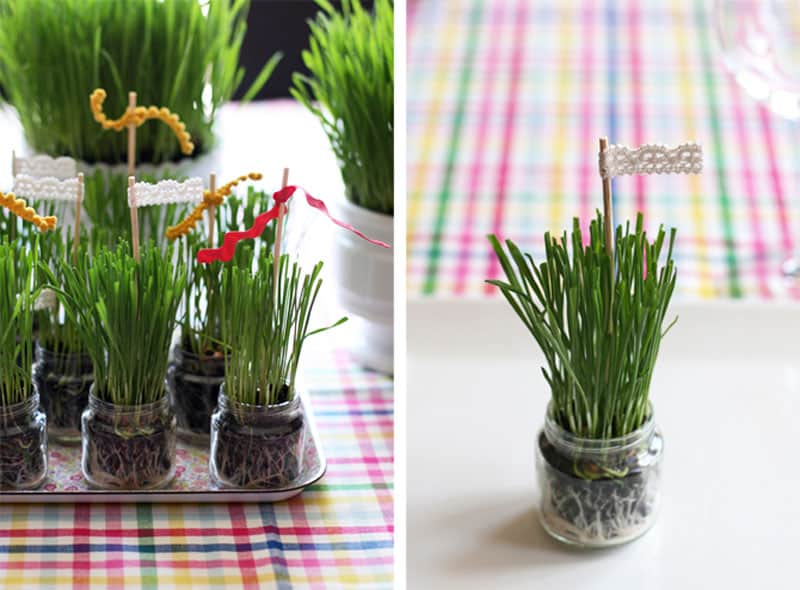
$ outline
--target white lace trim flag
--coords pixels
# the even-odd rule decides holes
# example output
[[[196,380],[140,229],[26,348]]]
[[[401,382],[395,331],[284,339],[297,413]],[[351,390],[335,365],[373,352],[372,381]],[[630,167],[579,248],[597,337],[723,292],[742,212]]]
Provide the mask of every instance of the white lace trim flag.
[[[77,164],[74,159],[67,157],[61,157],[55,158],[45,155],[37,155],[26,158],[15,157],[14,162],[14,167],[17,175],[26,175],[35,178],[52,177],[58,180],[68,179],[76,176],[77,172]]]
[[[182,182],[171,180],[163,180],[155,184],[143,182],[138,182],[128,189],[128,201],[130,207],[139,207],[177,203],[199,203],[203,198],[203,180],[199,178],[190,178]]]
[[[702,171],[703,159],[702,146],[693,142],[688,142],[675,147],[656,144],[646,144],[635,149],[622,145],[611,145],[599,153],[599,168],[601,177],[606,178],[621,175],[646,174],[696,174]]]
[[[79,180],[75,177],[60,180],[54,177],[46,177],[38,178],[25,174],[18,174],[14,179],[12,192],[18,197],[41,200],[74,202],[78,200],[79,184]]]

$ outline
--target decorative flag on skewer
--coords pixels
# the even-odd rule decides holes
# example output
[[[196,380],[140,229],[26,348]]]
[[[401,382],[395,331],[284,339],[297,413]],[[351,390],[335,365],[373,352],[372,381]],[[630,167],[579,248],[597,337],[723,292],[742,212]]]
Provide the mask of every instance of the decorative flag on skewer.
[[[210,208],[218,206],[222,204],[224,198],[230,195],[233,188],[242,182],[249,180],[257,181],[262,179],[262,174],[258,172],[251,172],[240,176],[214,190],[209,189],[204,191],[202,201],[188,216],[177,224],[168,228],[165,236],[170,240],[174,240],[187,234],[194,229],[197,223],[202,217],[204,211]]]
[[[24,220],[32,223],[42,232],[55,229],[57,221],[56,216],[42,216],[36,213],[34,209],[28,206],[24,199],[17,198],[13,193],[4,194],[0,191],[0,207],[8,209],[10,212]]]
[[[203,199],[203,182],[201,178],[194,177],[181,182],[174,180],[162,180],[155,184],[144,182],[136,182],[128,188],[128,201],[130,207],[139,207],[180,203],[200,203]]]
[[[178,139],[182,153],[188,155],[192,154],[195,147],[189,134],[179,116],[165,107],[150,106],[146,107],[133,105],[117,119],[109,119],[103,110],[103,105],[107,95],[105,90],[97,87],[90,96],[90,106],[94,119],[106,130],[112,129],[118,132],[122,131],[129,127],[140,127],[146,120],[157,119],[168,125]]]
[[[14,177],[13,193],[21,197],[40,200],[75,202],[79,199],[80,183],[78,177],[68,178],[61,180],[53,176],[36,177],[25,174],[19,174]]]
[[[698,143],[688,142],[675,147],[659,144],[646,144],[634,149],[623,145],[608,145],[607,137],[601,137],[599,141],[600,148],[598,161],[599,171],[602,181],[604,209],[604,228],[606,248],[609,255],[613,258],[614,253],[612,209],[611,178],[618,175],[651,174],[696,174],[702,172],[702,148]]]
[[[274,206],[269,210],[257,216],[252,226],[246,230],[229,232],[225,234],[222,246],[216,248],[200,249],[197,254],[197,260],[201,263],[210,263],[216,261],[229,262],[233,256],[238,242],[245,239],[253,239],[259,236],[269,222],[277,218],[281,210],[281,206],[289,201],[298,189],[304,192],[308,205],[322,212],[335,224],[354,233],[363,239],[375,245],[388,249],[389,245],[381,241],[370,238],[352,226],[336,219],[330,214],[324,202],[314,197],[299,186],[290,185],[283,188],[273,194]]]
[[[659,174],[697,174],[702,171],[703,159],[702,148],[698,143],[688,142],[675,147],[656,144],[646,144],[635,149],[622,145],[609,145],[599,152],[599,169],[601,177],[606,178],[622,175]]]
[[[45,155],[36,155],[25,158],[12,155],[12,168],[14,176],[23,175],[30,177],[37,178],[51,177],[58,180],[62,180],[74,178],[77,174],[77,164],[74,159],[67,157],[61,157],[55,158]]]

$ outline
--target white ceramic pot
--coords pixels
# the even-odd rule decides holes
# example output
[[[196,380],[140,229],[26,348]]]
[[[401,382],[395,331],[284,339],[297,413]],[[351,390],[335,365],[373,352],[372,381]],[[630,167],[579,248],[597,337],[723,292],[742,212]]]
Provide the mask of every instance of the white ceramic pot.
[[[338,288],[338,297],[341,305],[357,324],[355,328],[357,337],[352,345],[352,352],[357,361],[370,368],[387,373],[393,373],[393,249],[380,248],[349,232],[336,230],[335,235],[334,261]],[[338,208],[340,219],[355,227],[371,238],[383,241],[391,245],[393,241],[393,216],[377,213],[348,202],[341,202]]]

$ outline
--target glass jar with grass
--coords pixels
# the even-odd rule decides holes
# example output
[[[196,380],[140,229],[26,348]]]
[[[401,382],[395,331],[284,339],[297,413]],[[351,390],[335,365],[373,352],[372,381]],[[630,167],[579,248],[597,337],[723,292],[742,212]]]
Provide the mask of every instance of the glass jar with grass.
[[[38,488],[47,477],[47,451],[46,418],[39,405],[39,395],[32,380],[30,368],[33,360],[33,312],[35,296],[33,280],[36,263],[35,249],[4,241],[0,246],[0,489],[22,490]]]
[[[92,359],[95,381],[90,391],[88,407],[82,415],[82,473],[91,486],[104,489],[154,489],[167,486],[175,474],[176,422],[166,392],[165,382],[169,347],[180,297],[184,287],[185,273],[180,256],[174,257],[171,251],[161,252],[152,242],[143,247],[139,262],[132,257],[127,244],[121,242],[114,250],[101,249],[92,258],[85,254],[76,266],[62,264],[63,285],[59,294],[68,316],[79,329],[83,343]]]
[[[222,330],[224,340],[231,349],[226,361],[225,381],[220,393],[218,407],[212,417],[210,472],[214,485],[221,488],[277,490],[290,486],[301,473],[307,436],[306,423],[297,383],[297,370],[303,344],[309,336],[325,331],[344,322],[344,317],[331,326],[309,331],[310,316],[322,282],[319,277],[323,263],[316,264],[310,274],[303,273],[298,264],[284,254],[278,261],[278,273],[274,272],[272,256],[262,258],[256,272],[247,268],[227,267],[223,279],[224,300]]]
[[[167,385],[172,406],[177,419],[179,437],[188,443],[209,448],[211,416],[217,405],[220,388],[224,380],[226,350],[222,340],[221,315],[224,297],[221,278],[226,264],[249,269],[254,257],[265,251],[270,251],[274,242],[275,227],[271,223],[259,238],[239,245],[232,260],[224,264],[218,261],[200,265],[196,260],[198,249],[206,247],[205,236],[200,232],[190,233],[181,239],[185,241],[187,279],[183,295],[180,331],[171,348],[167,377]],[[216,208],[216,243],[222,243],[225,233],[237,229],[240,224],[251,227],[257,214],[271,207],[271,197],[267,193],[249,188],[243,197],[232,195],[227,198],[224,207]]]
[[[54,292],[45,289],[39,298],[38,327],[35,349],[35,361],[33,367],[33,380],[39,393],[42,406],[48,418],[48,435],[51,440],[66,444],[79,444],[81,437],[81,415],[87,405],[89,393],[93,380],[93,371],[91,359],[82,343],[78,330],[62,314]],[[44,234],[41,239],[40,281],[43,285],[50,280],[61,286],[62,281],[57,275],[57,261],[65,258],[65,245],[60,231]],[[46,271],[41,265],[48,265]]]
[[[663,443],[649,398],[650,386],[661,339],[671,326],[663,325],[676,280],[676,271],[672,257],[675,230],[667,236],[662,226],[652,242],[647,237],[640,214],[632,232],[630,225],[617,227],[614,250],[606,247],[602,214],[590,223],[589,242],[585,244],[577,218],[569,237],[565,231],[561,239],[545,234],[545,260],[538,264],[508,239],[504,247],[494,235],[489,237],[507,280],[492,280],[536,340],[547,362],[542,371],[551,391],[543,429],[536,438],[541,522],[549,534],[565,543],[589,547],[602,547],[628,542],[645,533],[654,523],[660,500],[660,471]],[[659,260],[666,249],[663,265]]]

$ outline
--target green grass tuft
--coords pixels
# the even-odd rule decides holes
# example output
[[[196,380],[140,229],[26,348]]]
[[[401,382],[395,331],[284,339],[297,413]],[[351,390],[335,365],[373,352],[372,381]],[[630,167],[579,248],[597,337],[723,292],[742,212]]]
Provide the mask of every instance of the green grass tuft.
[[[565,232],[560,240],[545,233],[545,260],[538,264],[508,239],[504,247],[494,235],[488,237],[506,276],[506,281],[492,280],[487,282],[498,287],[539,345],[545,356],[547,367],[541,369],[551,389],[553,417],[560,426],[578,436],[594,439],[605,439],[623,436],[640,428],[648,416],[650,384],[661,340],[671,325],[664,330],[663,324],[676,281],[676,269],[672,258],[675,230],[671,230],[664,263],[659,266],[667,235],[661,226],[654,241],[648,240],[640,213],[633,232],[629,223],[616,229],[614,262],[606,251],[602,214],[591,222],[589,244],[584,246],[579,221],[575,218],[571,236]]]
[[[36,248],[19,248],[18,245],[4,240],[0,245],[0,405],[7,406],[24,401],[32,394],[32,384],[31,367],[33,360],[33,307],[36,295],[34,289],[35,269],[37,262]]]
[[[85,349],[92,358],[97,396],[104,401],[129,406],[151,403],[163,398],[169,349],[177,311],[185,280],[185,271],[179,255],[174,257],[178,262],[174,264],[172,248],[163,253],[151,242],[142,246],[140,262],[135,261],[126,242],[121,241],[115,249],[102,249],[93,256],[84,255],[76,266],[62,259],[58,269],[64,283],[60,286],[55,274],[51,275],[51,287],[57,290],[68,318],[79,331]]]
[[[258,239],[241,242],[237,247],[233,260],[223,263],[218,261],[207,264],[198,264],[196,257],[199,249],[208,247],[208,228],[204,224],[180,239],[184,244],[187,273],[187,279],[184,291],[182,318],[183,344],[197,356],[223,351],[221,325],[225,294],[222,283],[225,268],[230,265],[250,270],[253,262],[272,250],[275,237],[275,224],[271,223]],[[226,198],[224,205],[216,210],[215,245],[221,244],[225,233],[253,225],[256,215],[268,210],[272,204],[271,194],[256,190],[250,185],[245,196],[232,195]],[[204,218],[207,224],[207,213]],[[288,214],[283,220],[288,220]]]
[[[289,400],[294,396],[296,375],[303,345],[307,338],[339,325],[347,319],[342,318],[331,326],[309,331],[310,316],[322,283],[320,276],[322,262],[317,263],[309,274],[304,274],[297,263],[290,263],[288,255],[280,256],[277,294],[273,292],[274,280],[273,257],[262,256],[257,272],[234,266],[226,267],[222,284],[225,295],[222,312],[222,334],[230,352],[226,359],[225,393],[230,399],[243,403],[259,405],[274,404],[285,400],[280,397],[288,385]]]
[[[393,167],[393,111],[394,97],[393,74],[393,2],[389,0],[376,0],[374,16],[364,9],[358,0],[343,0],[341,14],[326,0],[316,0],[321,9],[315,21],[311,22],[310,49],[303,53],[303,60],[311,73],[310,77],[295,73],[292,95],[320,120],[339,162],[348,200],[358,205],[379,213],[393,214]]]

